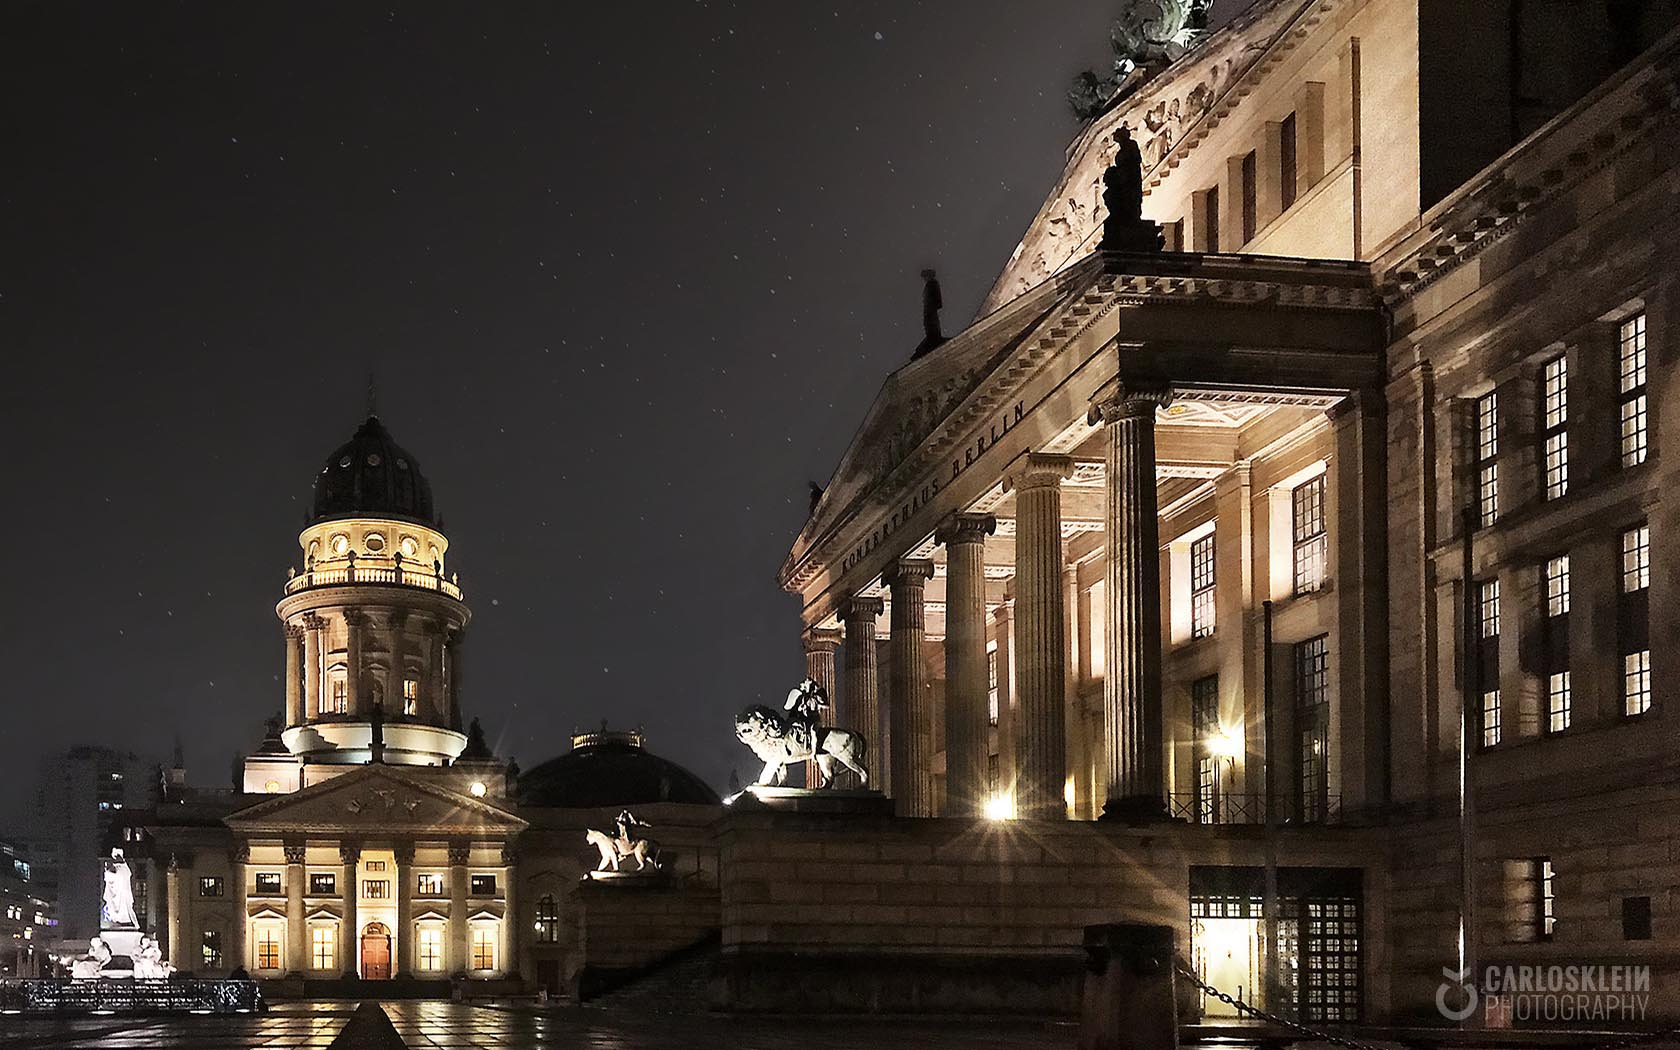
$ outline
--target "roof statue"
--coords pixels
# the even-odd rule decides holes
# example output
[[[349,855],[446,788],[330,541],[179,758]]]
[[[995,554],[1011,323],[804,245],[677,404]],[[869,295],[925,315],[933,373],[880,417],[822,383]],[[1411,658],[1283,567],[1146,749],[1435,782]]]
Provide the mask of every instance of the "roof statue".
[[[1070,105],[1079,120],[1090,121],[1153,74],[1192,48],[1204,36],[1213,0],[1124,0],[1120,15],[1110,26],[1110,45],[1114,55],[1111,69],[1104,74],[1088,70],[1077,75],[1067,97]]]
[[[1113,162],[1104,175],[1103,203],[1107,214],[1104,221],[1101,248],[1106,251],[1159,251],[1163,243],[1159,225],[1142,218],[1143,176],[1141,152],[1127,125],[1122,124],[1115,134],[1116,152]]]
[[[923,316],[924,338],[915,350],[912,359],[920,358],[945,342],[941,327],[940,314],[943,305],[941,288],[934,269],[929,268],[921,271],[923,282]]]

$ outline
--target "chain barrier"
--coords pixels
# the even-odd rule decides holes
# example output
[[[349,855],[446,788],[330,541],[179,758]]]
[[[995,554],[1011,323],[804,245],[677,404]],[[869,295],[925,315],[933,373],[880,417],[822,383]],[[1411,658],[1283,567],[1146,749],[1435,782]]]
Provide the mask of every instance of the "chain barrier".
[[[1237,1011],[1240,1015],[1279,1026],[1312,1039],[1355,1050],[1392,1050],[1392,1047],[1362,1041],[1323,1030],[1262,1010],[1205,982],[1192,970],[1181,963],[1175,967],[1178,974],[1188,980],[1202,991]],[[1625,1050],[1667,1042],[1680,1042],[1680,1026],[1655,1032],[1633,1034],[1603,1043],[1592,1044],[1581,1050]],[[1414,1044],[1396,1040],[1395,1045],[1405,1046]]]

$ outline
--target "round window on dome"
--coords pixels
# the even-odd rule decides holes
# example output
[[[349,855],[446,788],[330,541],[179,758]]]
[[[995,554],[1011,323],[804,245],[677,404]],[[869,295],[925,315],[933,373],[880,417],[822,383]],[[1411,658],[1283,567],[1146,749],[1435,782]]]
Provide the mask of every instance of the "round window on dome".
[[[370,533],[365,537],[365,542],[367,550],[372,553],[378,553],[384,550],[386,543],[385,539],[381,533]]]
[[[405,558],[414,558],[418,552],[418,544],[415,538],[411,536],[402,536],[399,542],[399,549]]]
[[[348,468],[351,464],[352,460],[350,456],[346,455],[339,460],[339,466],[342,468]]]
[[[348,552],[350,545],[350,541],[348,535],[343,533],[333,534],[329,541],[333,555],[342,556]]]
[[[369,466],[375,467],[379,466],[382,461],[382,459],[378,453],[369,453],[365,460]]]

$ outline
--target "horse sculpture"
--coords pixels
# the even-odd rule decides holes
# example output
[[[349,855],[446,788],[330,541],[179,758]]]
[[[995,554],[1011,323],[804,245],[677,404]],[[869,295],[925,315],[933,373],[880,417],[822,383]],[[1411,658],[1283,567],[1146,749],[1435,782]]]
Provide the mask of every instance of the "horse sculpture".
[[[638,872],[651,867],[658,869],[658,847],[647,838],[632,838],[631,828],[652,826],[636,818],[627,808],[615,818],[615,835],[610,835],[602,831],[591,829],[586,830],[586,841],[600,851],[600,860],[595,871],[620,871],[623,861],[635,858]]]

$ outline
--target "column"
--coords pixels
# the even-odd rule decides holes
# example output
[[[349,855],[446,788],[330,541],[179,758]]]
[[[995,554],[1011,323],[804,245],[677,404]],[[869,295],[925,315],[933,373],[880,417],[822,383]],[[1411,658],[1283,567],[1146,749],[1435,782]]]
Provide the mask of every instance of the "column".
[[[1089,752],[1085,721],[1079,696],[1081,628],[1078,617],[1078,566],[1071,562],[1065,562],[1062,579],[1064,616],[1064,653],[1066,671],[1064,677],[1066,755],[1074,786],[1073,815],[1083,818],[1089,814]]]
[[[302,654],[301,645],[305,629],[299,624],[286,623],[283,628],[286,642],[285,663],[286,683],[285,687],[286,727],[302,724],[305,720],[304,709]]]
[[[995,531],[996,521],[991,515],[958,514],[941,526],[938,537],[947,549],[946,608],[946,804],[942,816],[972,816],[981,813],[985,791],[986,739],[989,684],[986,649],[984,555],[985,537]]]
[[[841,701],[835,696],[835,654],[840,644],[841,634],[838,630],[812,627],[801,634],[806,666],[806,677],[815,682],[822,688],[832,707],[825,719],[832,719],[834,724],[845,725],[845,717],[840,707]],[[805,762],[805,782],[807,787],[816,787],[820,782],[820,772],[814,760]]]
[[[172,852],[167,863],[166,885],[167,907],[166,957],[178,968],[195,970],[199,968],[196,961],[188,957],[186,938],[185,896],[183,892],[180,857]]]
[[[358,916],[358,866],[361,846],[357,843],[343,843],[339,850],[342,868],[339,882],[343,909],[339,949],[340,953],[340,969],[346,979],[354,979],[359,976],[359,953],[360,927]]]
[[[445,709],[444,642],[445,626],[441,620],[433,620],[428,629],[428,686],[424,693],[419,711],[426,720],[433,722],[442,722]]]
[[[1093,414],[1106,428],[1106,487],[1105,526],[1107,545],[1105,591],[1107,630],[1104,695],[1106,784],[1105,816],[1123,819],[1147,819],[1164,814],[1159,538],[1153,429],[1156,411],[1170,400],[1165,390],[1125,390],[1095,406]]]
[[[890,771],[895,799],[895,812],[901,816],[932,816],[930,732],[931,715],[921,651],[925,632],[924,594],[926,581],[933,576],[933,562],[923,559],[900,560],[883,572],[883,580],[890,589],[891,610],[889,643],[891,656],[888,704]]]
[[[308,967],[304,892],[306,847],[301,843],[288,843],[283,846],[286,865],[285,887],[287,896],[286,914],[287,920],[287,947],[286,970],[289,975],[301,975]]]
[[[322,680],[321,631],[324,621],[312,612],[304,615],[304,720],[318,717],[321,710],[320,704]]]
[[[346,609],[343,614],[346,630],[346,710],[348,715],[353,717],[362,714],[360,697],[363,662],[362,658],[363,628],[367,619],[358,609]]]
[[[876,621],[884,610],[882,598],[857,596],[843,605],[840,610],[844,633],[843,695],[847,720],[841,723],[846,728],[862,733],[866,740],[865,764],[878,788],[884,781],[886,736],[882,733],[877,678]]]
[[[1074,464],[1070,457],[1030,454],[1015,483],[1017,520],[1015,598],[1015,678],[1018,700],[1016,813],[1025,819],[1065,819],[1067,666],[1063,554],[1060,509],[1060,482],[1072,475]]]
[[[464,630],[456,629],[451,633],[446,645],[446,664],[448,680],[447,701],[445,708],[447,715],[446,724],[453,728],[459,729],[461,724],[460,705],[464,675]]]
[[[1012,670],[1012,643],[1013,599],[1007,598],[993,612],[993,633],[996,649],[996,670],[998,702],[997,749],[999,770],[996,790],[1012,798],[1014,794],[1018,762],[1018,724]],[[989,777],[985,776],[985,783],[988,796],[994,792]]]
[[[449,967],[451,973],[462,974],[468,972],[470,964],[467,921],[468,863],[470,855],[470,843],[451,843],[448,847],[450,902],[448,921],[449,945]]]
[[[229,852],[231,886],[233,895],[233,919],[229,929],[229,941],[224,959],[230,971],[238,967],[253,969],[252,961],[247,954],[248,915],[247,894],[247,865],[249,861],[249,845],[241,840]]]
[[[516,975],[519,971],[519,934],[524,925],[520,918],[517,897],[517,848],[511,843],[506,843],[502,846],[501,855],[502,865],[500,878],[503,888],[504,904],[499,965],[503,977]]]
[[[412,918],[412,895],[415,889],[415,877],[413,871],[414,849],[412,843],[398,843],[393,845],[396,887],[397,911],[395,930],[397,957],[397,977],[410,978],[415,974],[415,930]]]

